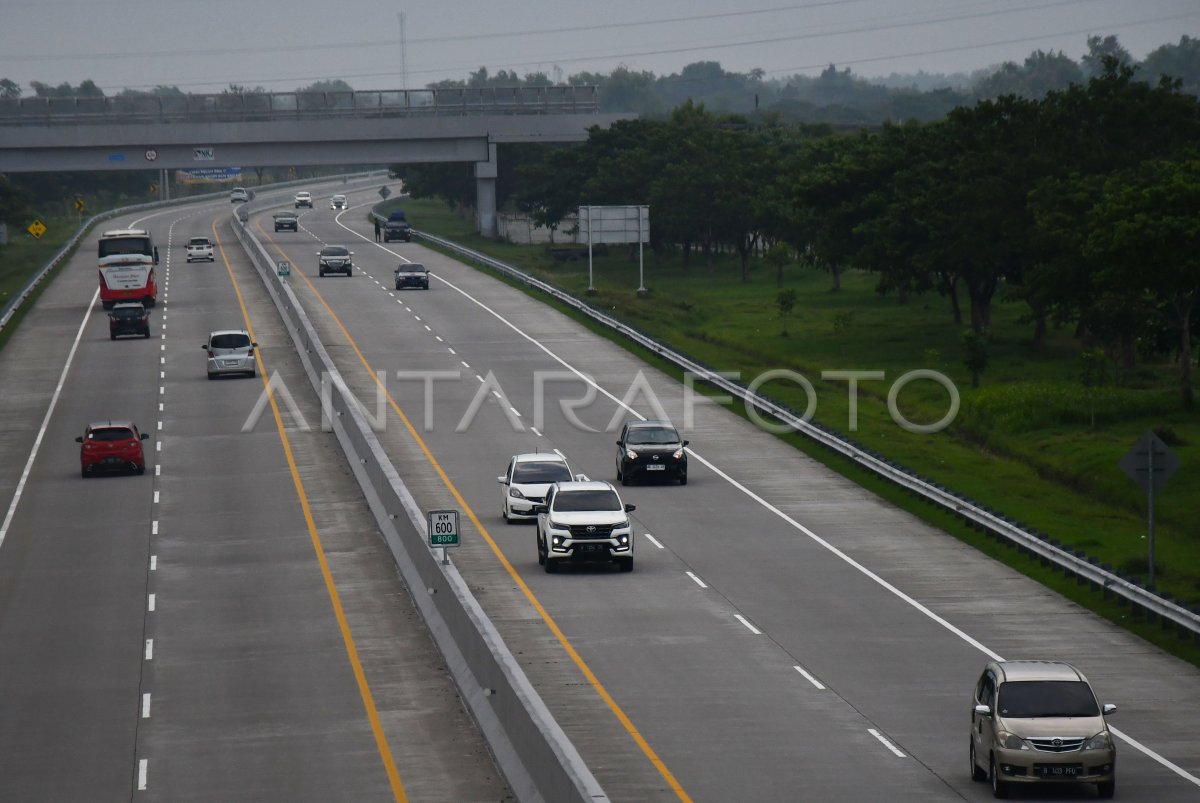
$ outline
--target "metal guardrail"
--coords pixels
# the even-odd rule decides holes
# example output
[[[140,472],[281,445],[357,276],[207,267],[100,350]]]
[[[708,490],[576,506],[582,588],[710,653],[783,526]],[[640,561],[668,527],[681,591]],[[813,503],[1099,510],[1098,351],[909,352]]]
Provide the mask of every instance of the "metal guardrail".
[[[235,213],[232,226],[283,319],[315,394],[328,401],[328,419],[395,561],[465,703],[482,732],[497,763],[517,798],[527,803],[605,803],[609,799],[551,713],[452,562],[444,566],[428,544],[426,519],[363,415],[361,404],[349,389],[290,286],[278,276],[271,256],[245,227],[243,216]]]
[[[502,87],[469,87],[432,89],[329,92],[243,93],[115,96],[111,97],[41,97],[0,99],[0,125],[73,125],[81,123],[105,123],[246,122],[305,119],[499,115],[594,114],[599,111],[598,87],[588,86]]]
[[[755,393],[681,353],[664,346],[643,333],[551,285],[502,262],[449,241],[414,229],[413,236],[429,241],[546,294],[650,350],[703,381],[733,395],[826,447],[927,501],[945,509],[980,529],[1006,540],[1020,549],[1096,588],[1112,594],[1176,627],[1181,634],[1189,633],[1200,644],[1200,614],[1153,592],[1103,567],[1080,552],[1069,550],[1043,534],[1032,532],[1003,516],[919,476],[821,426],[808,421],[794,410]]]

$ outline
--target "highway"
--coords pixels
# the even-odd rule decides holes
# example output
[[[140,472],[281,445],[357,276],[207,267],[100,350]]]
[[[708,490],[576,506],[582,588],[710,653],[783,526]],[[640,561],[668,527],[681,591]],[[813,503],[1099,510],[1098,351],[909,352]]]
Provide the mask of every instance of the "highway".
[[[451,558],[612,801],[876,801],[983,800],[991,796],[967,771],[970,692],[986,660],[996,657],[1068,659],[1089,675],[1102,701],[1118,704],[1118,798],[1182,802],[1200,797],[1200,744],[1193,724],[1199,672],[840,478],[724,408],[694,398],[689,485],[620,487],[638,532],[633,573],[587,568],[547,576],[537,564],[532,526],[503,523],[497,478],[514,452],[558,448],[578,473],[613,480],[616,430],[627,416],[688,418],[685,389],[594,333],[507,285],[415,243],[375,244],[366,211],[378,197],[374,187],[350,192],[351,209],[332,213],[324,190],[296,233],[273,233],[268,212],[251,217],[251,228],[274,256],[290,261],[295,289],[420,507],[461,509],[465,543]],[[0,800],[502,800],[508,794],[455,696],[338,451],[270,302],[229,232],[227,204],[157,211],[149,222],[161,241],[170,232],[169,299],[154,312],[151,340],[110,342],[94,294],[93,253],[83,247],[0,355],[5,427],[1,444],[0,505],[12,512],[0,548]],[[74,439],[88,419],[133,418],[151,433],[151,466],[144,476],[80,480]],[[255,412],[266,378],[204,381],[201,343],[210,328],[253,328],[266,374],[295,401],[303,422],[284,403]],[[316,278],[316,250],[324,243],[347,244],[355,251],[356,275]],[[394,291],[390,272],[401,260],[421,261],[433,271],[432,290]],[[182,265],[182,242],[200,233],[219,241],[217,263]],[[1091,789],[1018,791],[1019,799],[1089,800]]]
[[[87,240],[42,297],[0,356],[5,421],[0,489],[7,520],[0,536],[0,801],[187,800],[511,800],[453,689],[330,434],[302,428],[267,405],[249,432],[245,425],[265,389],[262,372],[297,381],[303,375],[291,344],[260,283],[229,231],[230,205],[224,201],[158,211],[104,226],[140,225],[153,230],[162,256],[151,338],[111,341],[96,294],[95,240]],[[76,437],[87,422],[131,418],[150,434],[146,475],[80,479]],[[260,347],[260,378],[206,380],[202,342],[218,328],[252,328]],[[183,244],[197,234],[220,242],[215,263],[185,263]],[[320,421],[312,393],[295,397],[304,416]]]

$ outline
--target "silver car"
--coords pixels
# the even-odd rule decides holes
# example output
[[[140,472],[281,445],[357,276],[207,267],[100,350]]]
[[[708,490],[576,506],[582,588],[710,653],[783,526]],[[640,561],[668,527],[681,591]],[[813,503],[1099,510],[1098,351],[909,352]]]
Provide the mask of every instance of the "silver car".
[[[1007,797],[1012,787],[1028,784],[1095,784],[1100,798],[1114,797],[1116,748],[1105,718],[1117,709],[1111,704],[1100,706],[1086,677],[1073,666],[1057,661],[1025,661],[989,662],[975,687],[971,717],[970,756],[971,777],[978,781],[989,781],[995,798]]]
[[[222,330],[212,332],[202,347],[207,352],[207,375],[210,380],[222,375],[235,374],[244,374],[252,377],[256,375],[256,361],[254,350],[257,346],[246,330]]]

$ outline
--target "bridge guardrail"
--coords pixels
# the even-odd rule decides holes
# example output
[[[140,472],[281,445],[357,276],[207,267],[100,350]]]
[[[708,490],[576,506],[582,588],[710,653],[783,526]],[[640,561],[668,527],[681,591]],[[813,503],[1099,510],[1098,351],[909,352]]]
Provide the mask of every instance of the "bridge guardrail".
[[[692,373],[697,378],[730,394],[879,476],[952,513],[978,528],[1011,543],[1027,554],[1076,577],[1079,581],[1112,594],[1175,627],[1181,634],[1189,634],[1200,644],[1200,614],[1153,592],[1101,566],[1093,559],[1056,543],[1046,535],[1032,532],[1000,514],[921,477],[821,426],[806,420],[796,411],[753,392],[696,361],[659,343],[641,332],[555,287],[512,266],[452,242],[414,229],[413,236],[424,239],[546,294],[657,354],[677,367]]]
[[[428,544],[426,519],[363,415],[361,407],[325,349],[292,288],[276,274],[276,264],[235,213],[231,225],[272,298],[290,334],[313,389],[329,406],[329,421],[410,592],[446,662],[463,699],[485,737],[497,763],[519,800],[534,803],[603,803],[609,799],[537,693],[453,563],[444,566]]]

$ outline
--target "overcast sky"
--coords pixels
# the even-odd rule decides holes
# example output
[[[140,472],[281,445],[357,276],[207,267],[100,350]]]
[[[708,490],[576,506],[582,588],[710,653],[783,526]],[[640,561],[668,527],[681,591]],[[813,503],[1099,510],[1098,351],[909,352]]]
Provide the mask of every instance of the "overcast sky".
[[[29,96],[29,81],[55,84],[93,79],[107,94],[168,84],[190,92],[218,92],[233,83],[286,92],[322,79],[343,79],[356,89],[418,88],[441,79],[463,79],[482,66],[525,73],[543,71],[556,80],[583,71],[607,73],[621,65],[666,76],[695,61],[716,61],[732,72],[762,68],[769,78],[816,73],[831,63],[863,76],[924,72],[968,72],[1010,60],[1020,62],[1034,50],[1062,51],[1076,60],[1085,52],[1088,35],[1114,35],[1139,60],[1158,45],[1178,42],[1181,35],[1200,37],[1200,0],[802,0],[590,0],[397,0],[0,0],[0,77],[18,82]]]

